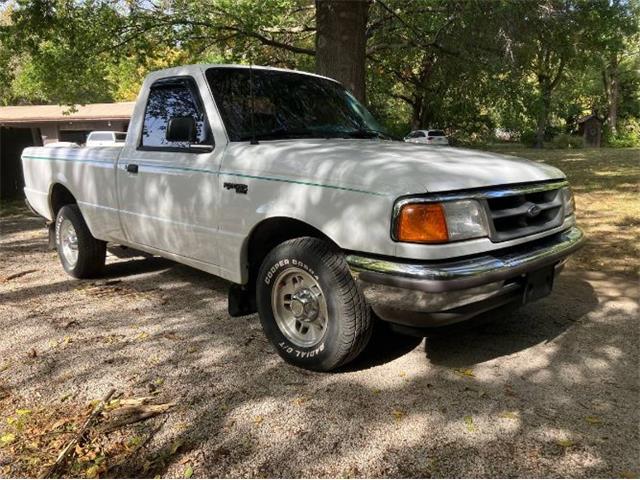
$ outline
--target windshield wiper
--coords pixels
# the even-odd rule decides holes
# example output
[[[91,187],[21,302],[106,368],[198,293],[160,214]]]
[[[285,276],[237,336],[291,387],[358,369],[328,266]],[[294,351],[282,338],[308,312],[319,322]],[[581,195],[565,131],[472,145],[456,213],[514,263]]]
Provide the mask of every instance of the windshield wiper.
[[[310,130],[304,129],[300,129],[290,130],[282,128],[280,128],[267,132],[260,132],[255,134],[256,140],[270,140],[285,139],[304,138],[306,137],[311,138],[315,136]],[[240,138],[240,141],[245,141],[250,140],[254,137],[250,135],[245,135]]]
[[[344,131],[344,135],[349,138],[362,138],[364,139],[375,138],[387,140],[394,140],[394,138],[385,132],[373,129],[359,129],[351,131],[345,132]]]

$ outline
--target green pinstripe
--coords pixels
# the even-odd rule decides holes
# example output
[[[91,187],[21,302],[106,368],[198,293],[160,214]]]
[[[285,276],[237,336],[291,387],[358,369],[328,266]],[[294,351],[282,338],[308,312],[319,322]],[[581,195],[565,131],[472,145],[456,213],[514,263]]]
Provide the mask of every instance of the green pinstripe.
[[[224,175],[263,180],[311,186],[340,190],[366,194],[377,196],[384,196],[385,194],[381,193],[327,184],[308,182],[286,178],[254,175],[232,172],[221,171],[217,172],[209,170],[186,167],[179,167],[167,165],[163,166],[139,163],[140,166],[150,167],[168,170],[186,171],[210,174],[219,176]],[[35,160],[58,161],[62,161],[84,163],[99,163],[112,164],[112,161],[89,160],[58,157],[44,157],[28,155],[24,155],[21,157]]]

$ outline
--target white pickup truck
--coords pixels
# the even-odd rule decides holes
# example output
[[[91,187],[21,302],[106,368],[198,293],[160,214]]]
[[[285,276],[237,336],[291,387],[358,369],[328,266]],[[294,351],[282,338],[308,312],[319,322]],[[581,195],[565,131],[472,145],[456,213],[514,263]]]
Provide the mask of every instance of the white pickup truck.
[[[529,302],[550,293],[555,275],[585,238],[576,225],[572,193],[562,172],[545,164],[478,151],[410,144],[389,139],[368,111],[336,81],[315,75],[281,69],[224,65],[192,65],[155,72],[147,76],[138,98],[123,147],[27,148],[22,155],[28,205],[48,221],[64,269],[75,278],[96,277],[104,266],[107,241],[166,257],[230,280],[229,314],[237,316],[258,312],[266,335],[286,361],[305,368],[328,371],[354,359],[368,342],[374,321],[384,320],[403,332],[422,334],[426,329],[454,323],[505,304]]]

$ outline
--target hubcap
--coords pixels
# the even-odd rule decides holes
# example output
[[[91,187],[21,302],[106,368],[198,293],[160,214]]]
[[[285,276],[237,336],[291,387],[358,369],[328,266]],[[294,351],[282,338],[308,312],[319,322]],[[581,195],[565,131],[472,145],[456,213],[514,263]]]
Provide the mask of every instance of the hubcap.
[[[76,265],[78,258],[78,244],[77,235],[74,227],[70,220],[64,219],[60,226],[60,233],[59,237],[61,244],[61,252],[67,264],[72,268]]]
[[[317,281],[306,271],[296,267],[291,267],[282,271],[275,279],[271,299],[273,313],[277,324],[281,332],[294,344],[301,347],[312,347],[319,343],[324,335],[327,325],[327,306],[324,294]]]

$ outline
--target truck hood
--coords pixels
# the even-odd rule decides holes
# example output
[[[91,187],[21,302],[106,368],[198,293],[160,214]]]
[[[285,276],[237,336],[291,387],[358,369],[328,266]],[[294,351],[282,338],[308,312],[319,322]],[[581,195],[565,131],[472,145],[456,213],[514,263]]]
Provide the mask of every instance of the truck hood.
[[[230,144],[225,155],[223,171],[245,174],[258,177],[267,177],[396,196],[407,194],[440,192],[566,178],[561,171],[548,165],[516,157],[475,150],[375,140],[343,139],[307,139],[301,140],[264,141],[256,145],[241,143]]]

